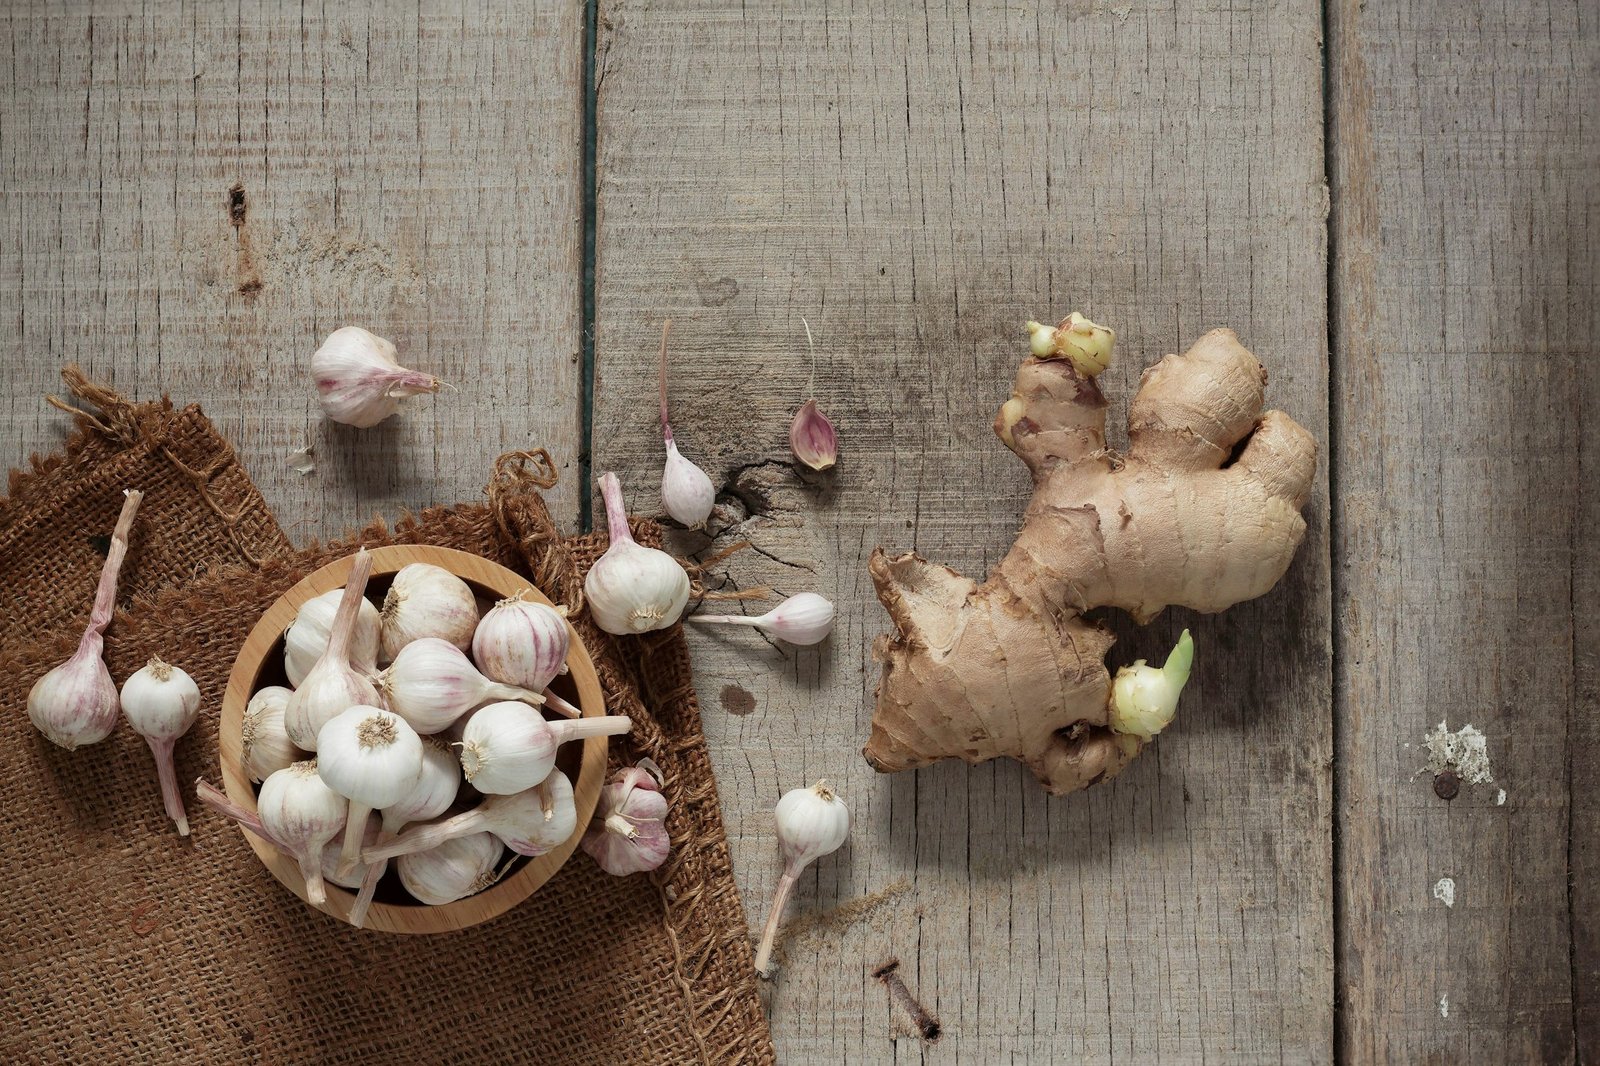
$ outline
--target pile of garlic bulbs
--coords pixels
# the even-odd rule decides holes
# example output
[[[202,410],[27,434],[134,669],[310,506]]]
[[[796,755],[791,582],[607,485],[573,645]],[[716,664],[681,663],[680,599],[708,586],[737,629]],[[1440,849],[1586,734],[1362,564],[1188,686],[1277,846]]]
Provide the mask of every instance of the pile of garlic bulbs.
[[[284,635],[284,674],[294,687],[268,686],[254,693],[243,716],[241,762],[251,781],[261,784],[254,816],[206,786],[201,797],[297,861],[313,904],[325,903],[327,881],[358,891],[350,922],[360,928],[391,858],[396,859],[398,885],[413,899],[428,906],[452,902],[492,886],[516,856],[539,856],[568,842],[578,830],[572,783],[555,765],[558,745],[588,737],[626,733],[632,726],[627,716],[576,717],[578,710],[545,689],[566,670],[570,635],[564,610],[515,595],[480,615],[476,594],[461,578],[438,566],[413,562],[397,572],[380,605],[365,598],[372,557],[359,551],[346,586],[305,602]],[[570,716],[547,720],[542,708]]]

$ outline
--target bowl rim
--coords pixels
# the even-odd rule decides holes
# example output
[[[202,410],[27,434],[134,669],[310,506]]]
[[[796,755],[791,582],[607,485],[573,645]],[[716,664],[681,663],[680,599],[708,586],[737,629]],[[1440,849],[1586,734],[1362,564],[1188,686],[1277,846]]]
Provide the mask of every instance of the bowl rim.
[[[600,736],[583,739],[578,778],[573,783],[578,826],[572,837],[551,852],[531,859],[516,872],[484,891],[444,905],[371,903],[363,928],[396,933],[435,933],[468,928],[501,915],[530,896],[556,873],[574,852],[597,806],[607,767],[608,737]],[[256,793],[242,766],[242,719],[261,673],[304,601],[345,585],[356,555],[352,552],[313,571],[277,598],[252,628],[233,663],[219,716],[218,758],[225,789],[230,798],[252,812],[256,810]],[[433,563],[497,598],[519,596],[555,606],[529,579],[489,559],[465,551],[431,545],[388,545],[367,549],[372,558],[372,577],[392,575],[409,563]],[[296,862],[259,837],[241,828],[252,849],[277,880],[314,908],[346,922],[356,894],[331,882],[326,885],[327,903],[320,908],[310,903]],[[607,714],[604,697],[593,662],[581,638],[569,621],[568,668],[584,718]]]

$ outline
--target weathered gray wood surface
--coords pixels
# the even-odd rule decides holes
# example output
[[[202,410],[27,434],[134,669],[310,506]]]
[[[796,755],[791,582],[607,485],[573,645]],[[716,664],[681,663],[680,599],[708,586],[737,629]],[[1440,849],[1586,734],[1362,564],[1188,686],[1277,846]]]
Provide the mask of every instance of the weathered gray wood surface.
[[[877,675],[868,644],[886,626],[864,566],[873,545],[909,548],[981,576],[1010,544],[1025,500],[1026,472],[988,428],[1027,346],[1022,322],[1080,309],[1121,332],[1121,357],[1101,382],[1125,400],[1144,366],[1216,325],[1232,325],[1271,368],[1270,397],[1324,439],[1327,389],[1319,11],[1311,2],[1229,9],[1076,4],[1042,20],[999,4],[921,5],[901,16],[876,5],[604,4],[601,11],[596,469],[618,468],[636,506],[653,508],[662,457],[653,404],[655,340],[662,316],[674,315],[674,412],[678,441],[724,485],[722,546],[746,538],[756,546],[720,566],[740,584],[823,591],[841,606],[837,633],[822,652],[772,648],[743,630],[696,637],[696,667],[743,890],[758,922],[778,872],[768,813],[780,791],[824,776],[841,787],[859,818],[852,850],[804,876],[795,913],[826,911],[878,894],[891,897],[861,920],[796,938],[771,996],[774,1033],[784,1062],[917,1061],[921,1050],[871,971],[892,956],[946,1033],[928,1062],[1327,1061],[1332,1057],[1331,714],[1326,496],[1320,488],[1309,509],[1312,532],[1288,579],[1271,596],[1217,618],[1167,617],[1117,648],[1118,662],[1164,651],[1184,623],[1195,627],[1202,663],[1179,726],[1110,786],[1052,801],[1017,764],[955,765],[881,778],[861,758]],[[816,396],[839,423],[844,457],[834,474],[798,477],[788,461],[786,428],[811,376],[802,319],[817,338]],[[740,689],[754,694],[754,712],[737,716]]]
[[[1599,55],[1592,4],[1413,3],[1341,0],[1330,8],[1331,154],[1334,204],[1336,615],[1338,629],[1340,965],[1344,1049],[1351,1061],[1564,1062],[1574,1057],[1575,996],[1587,996],[1587,1062],[1598,1055],[1594,919],[1575,951],[1569,914],[1594,910],[1596,804],[1578,785],[1595,786],[1594,628],[1585,621],[1597,603],[1593,541],[1592,454],[1579,451],[1596,410],[1596,208],[1600,206],[1600,145],[1595,134]],[[1435,796],[1420,747],[1424,732],[1443,720],[1487,733],[1496,781],[1447,802]],[[1453,907],[1432,896],[1441,877],[1454,879]]]

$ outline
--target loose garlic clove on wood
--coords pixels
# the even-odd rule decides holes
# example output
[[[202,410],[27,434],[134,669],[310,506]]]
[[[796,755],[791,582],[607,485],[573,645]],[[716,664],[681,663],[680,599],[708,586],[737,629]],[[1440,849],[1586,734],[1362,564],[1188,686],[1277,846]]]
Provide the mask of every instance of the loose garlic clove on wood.
[[[479,620],[476,599],[470,587],[461,578],[439,566],[426,563],[411,563],[398,571],[384,599],[381,615],[381,653],[384,661],[393,661],[406,645],[423,638],[443,639],[463,651],[470,646]]]
[[[359,327],[347,326],[334,331],[312,357],[311,370],[323,411],[333,421],[361,428],[370,428],[397,412],[401,399],[420,394],[437,392],[443,384],[431,375],[401,367],[395,360],[396,349],[393,343]]]
[[[687,621],[704,624],[743,625],[752,626],[794,645],[807,646],[819,643],[831,633],[835,615],[834,605],[824,597],[814,593],[804,592],[792,595],[772,610],[760,616],[722,615],[690,615]]]
[[[826,415],[820,410],[815,399],[808,399],[793,417],[789,432],[791,449],[796,459],[814,471],[824,471],[834,466],[838,459],[838,438],[836,429]]]
[[[189,835],[189,827],[173,760],[174,743],[189,730],[197,719],[201,696],[198,686],[185,671],[152,656],[147,665],[128,678],[121,689],[121,706],[123,714],[135,731],[145,738],[155,759],[165,810],[183,837]]]

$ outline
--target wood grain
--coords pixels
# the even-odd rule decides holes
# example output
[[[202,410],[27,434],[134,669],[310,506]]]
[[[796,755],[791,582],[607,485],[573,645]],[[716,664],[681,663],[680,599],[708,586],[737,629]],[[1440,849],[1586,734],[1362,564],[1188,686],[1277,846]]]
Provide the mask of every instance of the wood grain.
[[[1212,619],[1173,613],[1143,633],[1123,624],[1116,662],[1161,653],[1187,624],[1202,650],[1181,723],[1114,784],[1053,801],[1016,764],[954,765],[880,778],[861,759],[877,674],[867,646],[886,625],[863,564],[874,544],[908,548],[982,575],[1011,541],[1025,497],[1026,473],[988,429],[1026,347],[1022,322],[1079,309],[1120,331],[1120,357],[1101,382],[1125,400],[1144,366],[1216,325],[1232,325],[1271,370],[1270,400],[1324,437],[1327,391],[1321,103],[1317,5],[1066,4],[1048,16],[994,3],[887,10],[876,4],[709,5],[601,2],[596,470],[618,469],[636,509],[654,510],[662,458],[653,402],[654,343],[662,316],[675,315],[672,381],[677,442],[722,486],[715,549],[748,538],[755,546],[714,567],[739,584],[824,592],[841,606],[835,637],[818,651],[771,647],[749,632],[690,633],[737,870],[756,924],[778,874],[769,811],[781,790],[824,776],[841,788],[858,817],[853,846],[804,876],[770,1012],[782,1062],[915,1062],[923,1049],[873,971],[887,960],[944,1028],[931,1062],[1330,1061],[1332,1054],[1330,647],[1325,484],[1308,508],[1312,532],[1289,576],[1271,596]],[[840,426],[843,457],[831,475],[799,475],[787,458],[787,418],[812,391]],[[813,388],[803,322],[818,341]]]
[[[1334,212],[1336,573],[1339,668],[1340,984],[1344,1057],[1353,1062],[1572,1062],[1575,994],[1594,997],[1594,926],[1575,953],[1569,907],[1593,910],[1595,801],[1572,802],[1571,784],[1594,776],[1594,629],[1582,621],[1596,603],[1593,547],[1580,537],[1580,500],[1593,530],[1582,425],[1596,411],[1596,115],[1600,62],[1591,5],[1338,1],[1329,8],[1330,153]],[[1423,732],[1443,720],[1454,730],[1470,722],[1486,734],[1496,782],[1440,800],[1421,768]],[[1442,876],[1456,884],[1450,908],[1431,894]],[[1569,879],[1569,850],[1592,880]]]
[[[582,5],[574,0],[486,5],[273,5],[159,1],[6,5],[0,31],[0,364],[9,386],[0,407],[8,463],[57,446],[68,420],[41,402],[69,361],[134,398],[173,397],[203,403],[295,540],[333,535],[378,514],[478,497],[499,451],[544,444],[575,473],[580,431],[579,331]],[[324,422],[307,377],[308,358],[326,334],[342,324],[361,324],[397,342],[402,361],[438,374],[459,390],[418,401],[378,429],[357,431]],[[310,443],[317,449],[318,472],[305,478],[286,466],[291,452]],[[577,494],[570,477],[552,502],[558,522],[575,523]]]

